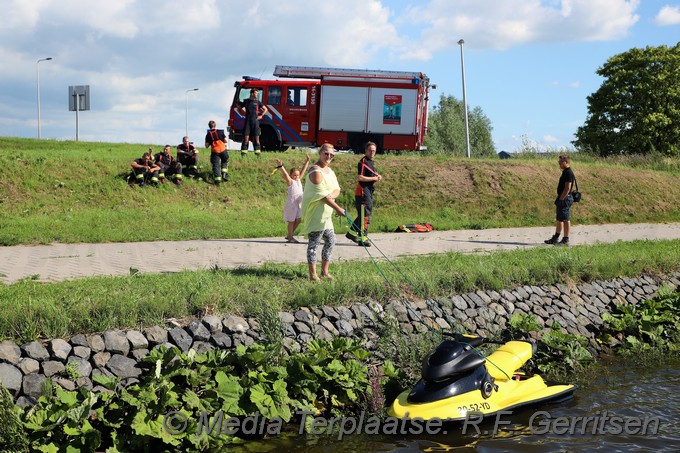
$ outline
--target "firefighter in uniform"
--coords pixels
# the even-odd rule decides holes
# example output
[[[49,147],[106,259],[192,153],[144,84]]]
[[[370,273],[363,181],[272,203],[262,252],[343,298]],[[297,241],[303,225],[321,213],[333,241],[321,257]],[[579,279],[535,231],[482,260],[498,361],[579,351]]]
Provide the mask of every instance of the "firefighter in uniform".
[[[183,169],[181,163],[173,159],[173,156],[170,154],[171,146],[166,144],[162,152],[155,155],[155,160],[160,169],[158,175],[161,183],[165,183],[165,177],[172,178],[172,180],[177,186],[181,185],[183,177]]]
[[[226,148],[227,138],[225,135],[224,130],[216,129],[216,123],[213,119],[208,122],[209,130],[205,138],[205,147],[211,149],[210,161],[211,161],[214,180],[215,185],[219,186],[223,181],[226,182],[229,178],[228,173],[229,153]]]
[[[141,158],[134,160],[131,164],[132,170],[135,175],[135,180],[140,186],[144,186],[146,181],[155,186],[159,183],[158,174],[160,167],[154,163],[153,148],[151,147],[148,152],[145,152]]]
[[[253,142],[255,154],[259,157],[261,150],[260,139],[261,131],[259,121],[268,111],[267,107],[258,99],[258,89],[254,88],[250,90],[250,98],[245,100],[239,104],[241,113],[245,116],[244,121],[243,140],[241,148],[241,155],[244,156],[248,153],[249,138]]]
[[[370,247],[367,235],[373,208],[373,195],[375,187],[375,183],[382,180],[382,176],[376,171],[373,159],[377,151],[377,147],[375,143],[369,141],[364,145],[365,155],[358,163],[358,180],[355,192],[355,205],[357,212],[357,218],[354,220],[350,230],[346,235],[346,237],[361,246]]]
[[[182,166],[183,170],[183,174],[195,178],[199,178],[198,165],[198,157],[199,151],[190,141],[188,136],[183,137],[183,142],[176,147],[177,151],[177,160]]]

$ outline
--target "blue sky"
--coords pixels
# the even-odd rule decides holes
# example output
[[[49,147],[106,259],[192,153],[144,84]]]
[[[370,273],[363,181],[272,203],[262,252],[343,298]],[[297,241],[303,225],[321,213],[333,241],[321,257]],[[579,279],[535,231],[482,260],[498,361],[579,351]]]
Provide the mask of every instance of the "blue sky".
[[[228,0],[0,0],[4,19],[0,34],[0,136],[37,137],[37,67],[40,73],[41,132],[44,139],[75,140],[75,112],[68,112],[68,86],[90,85],[92,110],[79,114],[79,140],[164,144],[178,144],[185,131],[185,103],[188,98],[189,135],[199,143],[211,118],[224,128],[233,92],[233,82],[246,75],[270,78],[276,64],[416,71],[425,72],[438,87],[431,97],[435,105],[443,94],[462,99],[460,39],[465,39],[464,52],[468,106],[481,108],[491,122],[497,150],[517,151],[524,141],[548,150],[569,147],[575,131],[587,118],[587,96],[597,90],[603,80],[594,73],[609,57],[636,47],[674,45],[680,41],[680,2],[667,0],[441,0],[422,1],[391,0],[252,0],[247,2]],[[37,59],[53,57],[37,65]]]

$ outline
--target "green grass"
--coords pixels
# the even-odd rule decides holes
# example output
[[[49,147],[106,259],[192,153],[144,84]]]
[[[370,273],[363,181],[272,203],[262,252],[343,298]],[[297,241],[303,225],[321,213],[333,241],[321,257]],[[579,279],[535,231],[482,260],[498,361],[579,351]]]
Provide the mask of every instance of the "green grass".
[[[163,325],[165,319],[198,316],[208,313],[237,313],[256,317],[265,306],[276,311],[283,309],[294,310],[298,307],[345,304],[373,299],[382,301],[398,295],[439,298],[480,289],[500,289],[523,285],[539,285],[570,281],[576,282],[627,276],[664,273],[680,269],[680,240],[668,241],[642,241],[564,248],[541,248],[494,253],[489,255],[465,255],[454,253],[400,259],[394,262],[407,278],[407,281],[386,262],[378,264],[392,284],[387,284],[372,262],[366,261],[334,264],[333,271],[337,281],[314,284],[307,281],[305,265],[282,265],[266,264],[258,268],[218,269],[170,274],[141,274],[125,277],[97,277],[45,284],[26,279],[11,285],[0,285],[0,340],[10,338],[26,341],[37,338],[67,337],[80,332],[97,332],[112,328],[140,328],[150,325]]]
[[[0,245],[90,242],[121,242],[282,236],[286,228],[281,216],[287,188],[279,175],[269,176],[279,156],[288,168],[303,163],[305,153],[295,150],[244,159],[232,152],[229,183],[218,188],[206,182],[188,181],[180,189],[170,184],[157,188],[129,187],[123,178],[131,162],[146,150],[149,144],[119,144],[0,138]],[[305,265],[265,265],[258,267],[122,277],[100,277],[45,284],[26,279],[11,285],[0,285],[0,338],[28,339],[63,337],[78,333],[161,324],[167,319],[230,312],[256,316],[264,310],[348,303],[372,298],[381,302],[396,295],[371,262],[334,263],[336,282],[313,285],[307,281]],[[560,173],[556,161],[529,154],[518,160],[476,160],[407,154],[377,156],[377,167],[384,177],[376,192],[376,212],[371,231],[391,231],[400,224],[427,221],[440,230],[553,225],[555,187]],[[476,289],[502,289],[517,285],[580,281],[680,270],[680,241],[640,242],[596,246],[526,250],[480,255],[450,254],[403,259],[396,262],[409,278],[407,282],[383,264],[398,293],[406,295],[440,297]],[[574,224],[680,221],[679,167],[676,162],[639,158],[604,160],[575,155],[572,164],[585,200],[572,211]],[[339,155],[332,165],[344,190],[338,202],[352,211],[357,155]],[[207,152],[202,149],[201,162],[207,171]]]
[[[280,153],[265,153],[259,159],[252,155],[244,159],[232,151],[229,182],[218,188],[205,182],[188,181],[179,189],[170,183],[158,188],[128,187],[122,176],[128,173],[130,162],[141,155],[149,145],[72,142],[10,138],[0,138],[0,245],[90,242],[121,242],[281,236],[286,233],[282,215],[286,187],[280,175],[269,176],[279,156],[288,167],[303,163],[304,153],[296,150]],[[376,209],[372,231],[393,231],[400,223],[429,222],[439,230],[551,225],[554,218],[553,200],[559,172],[556,162],[527,155],[526,159],[496,160],[472,160],[434,156],[410,154],[378,156],[376,165],[385,178],[376,191]],[[679,172],[676,164],[653,170],[636,161],[637,169],[624,167],[621,161],[600,161],[588,156],[575,156],[572,164],[585,200],[572,212],[575,224],[680,221],[680,191],[669,189],[677,186]],[[353,213],[357,155],[338,155],[333,165],[343,189],[339,202]],[[201,150],[201,162],[206,172],[209,166],[207,150]],[[659,168],[653,161],[648,167]]]

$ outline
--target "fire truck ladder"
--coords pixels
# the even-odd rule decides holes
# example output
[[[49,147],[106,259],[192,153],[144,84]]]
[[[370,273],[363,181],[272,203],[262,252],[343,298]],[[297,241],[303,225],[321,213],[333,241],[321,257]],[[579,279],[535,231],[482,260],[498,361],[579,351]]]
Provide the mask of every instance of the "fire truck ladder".
[[[325,76],[348,76],[371,77],[407,78],[412,79],[426,79],[425,75],[419,72],[395,71],[371,70],[336,68],[311,67],[297,66],[290,66],[276,65],[273,75],[277,77],[296,78],[319,79]]]

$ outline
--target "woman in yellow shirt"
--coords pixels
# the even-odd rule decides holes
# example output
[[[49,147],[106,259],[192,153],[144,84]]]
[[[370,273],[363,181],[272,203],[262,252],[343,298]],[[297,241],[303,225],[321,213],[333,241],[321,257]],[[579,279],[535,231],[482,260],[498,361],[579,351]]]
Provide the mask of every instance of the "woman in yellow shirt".
[[[340,195],[340,187],[335,174],[329,165],[335,154],[334,146],[326,142],[320,148],[318,161],[310,168],[307,174],[303,195],[302,205],[303,233],[308,236],[307,260],[309,268],[309,278],[313,281],[319,281],[316,268],[317,255],[316,250],[322,238],[324,239],[324,245],[322,251],[322,269],[321,276],[330,279],[334,279],[329,272],[330,260],[335,241],[335,236],[332,218],[333,211],[340,216],[345,216],[345,210],[334,201]]]

